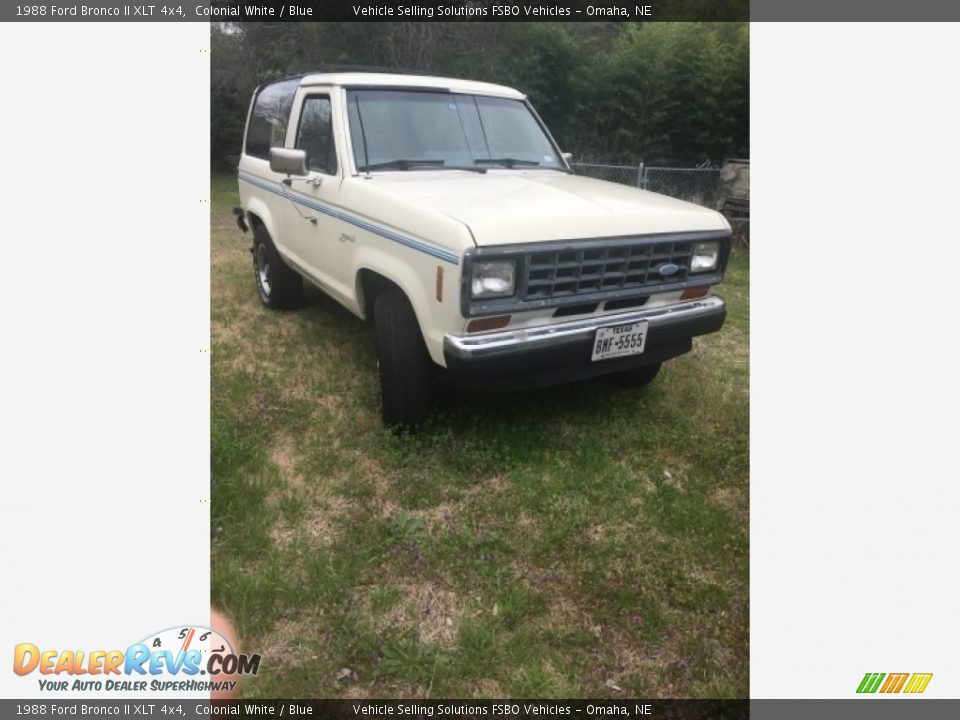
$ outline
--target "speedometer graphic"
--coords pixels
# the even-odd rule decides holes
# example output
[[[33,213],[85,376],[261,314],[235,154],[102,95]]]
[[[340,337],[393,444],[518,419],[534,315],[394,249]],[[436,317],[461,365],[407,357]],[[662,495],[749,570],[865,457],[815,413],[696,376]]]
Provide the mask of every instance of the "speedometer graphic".
[[[139,646],[147,648],[150,655],[150,671],[154,672],[155,667],[162,664],[153,659],[159,657],[163,658],[164,670],[175,673],[182,672],[189,675],[209,675],[232,674],[238,671],[241,659],[229,638],[212,628],[201,625],[182,625],[169,627],[149,635],[140,641]]]

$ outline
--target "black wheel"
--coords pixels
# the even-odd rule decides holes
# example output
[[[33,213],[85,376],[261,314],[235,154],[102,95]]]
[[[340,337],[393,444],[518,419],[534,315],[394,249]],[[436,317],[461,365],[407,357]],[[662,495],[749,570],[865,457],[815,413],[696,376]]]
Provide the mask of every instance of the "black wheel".
[[[303,281],[301,276],[284,263],[264,226],[259,224],[255,230],[252,252],[254,277],[260,297],[264,305],[272,309],[288,309],[296,307],[302,299]]]
[[[378,352],[382,418],[385,425],[394,428],[415,428],[425,420],[428,414],[432,397],[430,360],[415,313],[405,294],[396,287],[382,290],[376,297],[374,303],[374,319]]]
[[[608,376],[613,382],[622,387],[643,387],[649,384],[655,379],[661,368],[661,362],[656,364],[642,367]]]

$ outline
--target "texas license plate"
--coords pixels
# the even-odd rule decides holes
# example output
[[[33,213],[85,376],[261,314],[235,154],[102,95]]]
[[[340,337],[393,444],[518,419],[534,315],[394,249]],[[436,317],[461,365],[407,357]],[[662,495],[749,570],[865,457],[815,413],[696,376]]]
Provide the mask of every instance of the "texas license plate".
[[[599,328],[596,332],[592,356],[592,361],[596,361],[644,353],[649,321],[643,320],[631,324]]]

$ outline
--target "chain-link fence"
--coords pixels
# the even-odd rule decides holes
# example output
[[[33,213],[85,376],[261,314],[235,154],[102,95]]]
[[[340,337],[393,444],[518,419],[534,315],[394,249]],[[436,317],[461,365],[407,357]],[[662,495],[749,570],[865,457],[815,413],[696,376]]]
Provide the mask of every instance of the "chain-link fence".
[[[598,179],[642,188],[642,182],[645,165],[641,164],[637,165],[616,165],[581,163],[571,163],[570,166],[574,173]]]
[[[717,208],[721,199],[720,168],[692,168],[646,167],[642,187],[650,191],[675,197],[712,208]]]
[[[721,199],[720,168],[701,167],[695,168],[661,167],[649,166],[642,163],[635,165],[615,165],[584,163],[570,163],[575,173],[613,182],[629,185],[714,208],[718,207]]]

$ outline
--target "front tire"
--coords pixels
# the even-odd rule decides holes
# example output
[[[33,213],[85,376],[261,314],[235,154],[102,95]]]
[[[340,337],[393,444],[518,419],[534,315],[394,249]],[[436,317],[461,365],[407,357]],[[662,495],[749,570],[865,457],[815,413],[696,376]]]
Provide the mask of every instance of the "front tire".
[[[430,360],[415,313],[405,294],[396,287],[381,291],[376,297],[374,303],[374,317],[379,365],[379,374],[381,393],[381,414],[385,425],[394,429],[416,428],[428,417],[432,396]]]
[[[303,282],[301,276],[284,263],[264,226],[259,224],[254,231],[253,254],[253,273],[260,298],[264,305],[271,309],[291,309],[297,307],[302,300]]]

